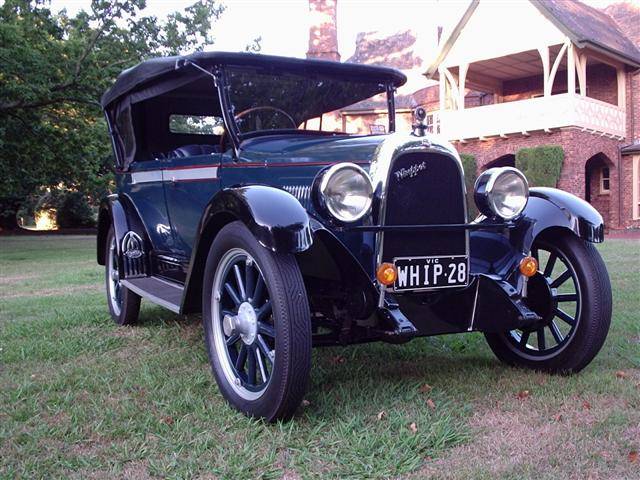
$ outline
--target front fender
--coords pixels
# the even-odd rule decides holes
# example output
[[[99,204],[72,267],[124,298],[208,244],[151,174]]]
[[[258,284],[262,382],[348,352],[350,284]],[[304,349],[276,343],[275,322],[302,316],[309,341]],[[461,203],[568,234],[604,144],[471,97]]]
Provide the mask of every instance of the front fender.
[[[262,246],[278,253],[298,253],[308,250],[312,244],[312,232],[307,213],[297,199],[287,192],[271,187],[256,185],[221,190],[213,197],[202,216],[190,263],[183,302],[183,313],[200,311],[202,282],[206,260],[210,246],[221,228],[230,222],[240,220],[246,225]]]
[[[308,249],[312,243],[312,232],[310,227],[308,214],[297,199],[286,191],[271,187],[256,185],[221,190],[212,200],[205,214],[204,224],[208,223],[208,219],[221,215],[231,215],[242,221],[250,230],[262,246],[275,252],[282,253],[299,253]]]
[[[584,240],[595,243],[604,242],[604,222],[602,216],[587,202],[569,193],[553,188],[538,187],[530,189],[530,198],[521,218],[517,222],[516,228],[512,230],[512,243],[520,246],[522,252],[529,252],[534,239],[547,229],[554,228],[564,228],[571,231]]]
[[[496,274],[503,278],[507,278],[513,273],[521,259],[531,251],[532,244],[537,237],[549,229],[565,229],[590,242],[598,243],[604,241],[604,224],[601,215],[588,203],[573,195],[557,189],[540,187],[531,189],[528,203],[521,217],[502,231],[478,230],[470,232],[471,268],[474,273]],[[493,223],[488,218],[482,222]]]

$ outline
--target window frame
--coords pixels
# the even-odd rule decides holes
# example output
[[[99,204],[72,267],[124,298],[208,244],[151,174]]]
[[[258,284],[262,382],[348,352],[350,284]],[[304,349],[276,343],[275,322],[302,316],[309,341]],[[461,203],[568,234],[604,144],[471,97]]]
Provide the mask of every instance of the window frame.
[[[602,195],[606,195],[610,194],[611,190],[611,171],[609,166],[602,166],[599,171],[600,175],[599,176],[599,193]],[[605,181],[609,182],[607,188],[604,187]],[[607,172],[606,178],[604,174],[605,172],[605,168]]]

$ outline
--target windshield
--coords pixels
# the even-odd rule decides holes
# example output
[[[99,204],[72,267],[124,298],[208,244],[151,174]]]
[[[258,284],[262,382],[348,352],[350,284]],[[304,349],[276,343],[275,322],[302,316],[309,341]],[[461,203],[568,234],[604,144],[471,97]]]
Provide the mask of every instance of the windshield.
[[[354,111],[376,112],[379,118],[387,116],[388,106],[386,97],[387,85],[374,79],[349,79],[312,74],[301,74],[283,71],[278,72],[246,67],[226,67],[226,76],[231,106],[238,134],[242,137],[263,133],[280,133],[293,130],[316,131],[348,133],[345,116]],[[382,124],[373,129],[368,133],[386,133],[386,125]],[[391,122],[391,118],[387,118],[384,123]]]

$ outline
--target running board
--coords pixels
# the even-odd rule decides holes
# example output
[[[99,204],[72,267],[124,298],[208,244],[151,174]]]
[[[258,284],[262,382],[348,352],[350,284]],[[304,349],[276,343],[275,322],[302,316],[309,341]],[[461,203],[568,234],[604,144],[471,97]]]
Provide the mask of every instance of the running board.
[[[181,285],[155,277],[146,277],[142,278],[134,278],[122,280],[121,284],[130,290],[144,298],[156,304],[166,308],[176,313],[180,313],[180,309],[184,287]]]

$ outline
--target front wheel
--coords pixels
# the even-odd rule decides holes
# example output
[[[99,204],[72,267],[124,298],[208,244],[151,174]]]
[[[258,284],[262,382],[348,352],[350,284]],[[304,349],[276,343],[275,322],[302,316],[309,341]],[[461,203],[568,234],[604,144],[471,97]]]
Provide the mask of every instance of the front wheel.
[[[539,262],[539,272],[528,280],[528,293],[526,301],[529,307],[542,317],[543,321],[534,329],[515,330],[497,334],[489,333],[485,334],[488,344],[497,357],[507,364],[558,373],[571,373],[579,371],[591,362],[602,346],[608,333],[612,311],[612,302],[610,281],[604,262],[593,245],[567,232],[555,231],[535,240],[531,253]]]
[[[233,222],[222,229],[211,246],[204,272],[203,301],[203,323],[206,345],[213,373],[223,396],[237,409],[250,416],[272,421],[291,418],[302,400],[308,382],[311,360],[311,333],[309,307],[301,273],[294,256],[270,252],[258,243],[249,230],[241,222]]]

